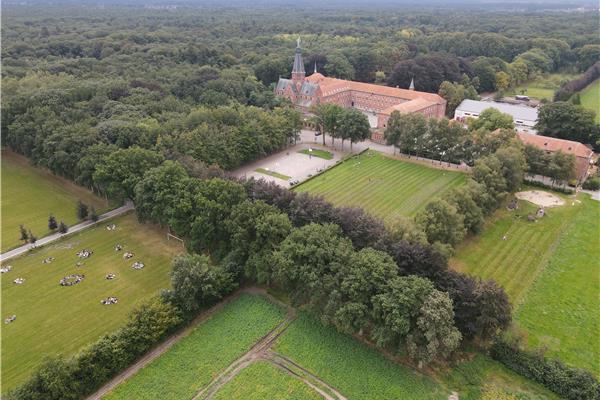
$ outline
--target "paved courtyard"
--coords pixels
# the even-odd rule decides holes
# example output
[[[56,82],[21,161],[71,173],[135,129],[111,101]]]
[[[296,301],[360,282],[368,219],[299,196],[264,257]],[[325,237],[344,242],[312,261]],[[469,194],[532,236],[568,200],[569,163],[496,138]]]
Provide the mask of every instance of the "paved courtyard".
[[[339,151],[324,147],[320,145],[305,143],[299,143],[280,152],[271,155],[267,157],[236,169],[233,173],[236,177],[241,177],[261,179],[274,182],[285,187],[290,187],[289,181],[302,181],[306,180],[310,175],[314,175],[320,170],[333,165],[343,157],[343,154]],[[329,160],[300,153],[299,151],[310,148],[319,149],[324,149],[333,154],[333,158]],[[291,178],[287,180],[256,171],[259,168],[272,172],[285,175]]]

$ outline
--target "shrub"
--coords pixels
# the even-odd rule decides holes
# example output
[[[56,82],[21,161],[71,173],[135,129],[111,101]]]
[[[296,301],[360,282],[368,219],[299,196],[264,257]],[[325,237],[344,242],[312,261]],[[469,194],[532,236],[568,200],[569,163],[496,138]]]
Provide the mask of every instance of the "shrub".
[[[491,356],[522,376],[532,379],[543,385],[550,390],[570,400],[590,400],[600,398],[600,383],[592,374],[582,369],[570,367],[557,360],[548,359],[540,355],[522,350],[517,346],[502,339],[498,338],[491,348]]]
[[[599,190],[600,188],[600,179],[599,175],[594,177],[590,178],[583,183],[583,189],[590,190]]]

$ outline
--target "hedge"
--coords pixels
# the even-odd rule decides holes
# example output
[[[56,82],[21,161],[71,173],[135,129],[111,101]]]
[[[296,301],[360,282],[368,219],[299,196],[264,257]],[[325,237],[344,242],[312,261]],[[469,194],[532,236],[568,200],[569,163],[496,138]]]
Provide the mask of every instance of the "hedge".
[[[595,400],[600,399],[600,384],[596,377],[585,370],[568,366],[564,364],[559,360],[545,358],[541,355],[522,350],[516,346],[509,343],[503,339],[496,339],[490,350],[492,358],[502,363],[520,375],[531,379],[541,384],[550,390],[570,400]]]

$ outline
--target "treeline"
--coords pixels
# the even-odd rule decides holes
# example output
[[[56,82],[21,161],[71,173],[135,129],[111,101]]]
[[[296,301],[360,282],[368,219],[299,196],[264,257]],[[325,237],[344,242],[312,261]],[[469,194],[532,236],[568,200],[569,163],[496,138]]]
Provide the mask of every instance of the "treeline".
[[[580,77],[570,81],[566,83],[560,88],[556,92],[554,97],[554,101],[566,101],[572,98],[573,95],[583,90],[589,85],[596,80],[600,78],[600,61],[594,64],[586,70],[584,74]],[[598,55],[600,56],[600,50]]]

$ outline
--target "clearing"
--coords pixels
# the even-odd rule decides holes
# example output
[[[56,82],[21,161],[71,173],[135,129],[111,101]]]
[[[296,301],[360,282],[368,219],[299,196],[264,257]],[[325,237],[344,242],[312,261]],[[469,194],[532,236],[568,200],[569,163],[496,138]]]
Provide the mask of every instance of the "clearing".
[[[536,205],[543,207],[555,207],[564,205],[566,201],[557,196],[547,191],[535,190],[529,190],[515,193],[515,197],[521,200],[525,200]]]
[[[418,164],[396,160],[381,153],[370,150],[348,160],[318,176],[296,187],[295,191],[322,195],[336,206],[359,206],[371,213],[382,218],[387,218],[401,215],[406,216],[411,216],[421,209],[432,199],[441,196],[448,191],[465,183],[466,179],[466,174],[458,172],[435,169]]]
[[[553,100],[555,91],[559,89],[564,83],[575,78],[578,75],[555,73],[557,74],[549,74],[543,75],[531,81],[525,83],[515,88],[508,91],[506,95],[511,95],[522,94],[539,100],[546,99],[549,101]]]
[[[453,268],[487,279],[493,279],[505,288],[515,308],[515,318],[518,327],[524,329],[531,345],[547,345],[550,355],[556,355],[567,362],[588,369],[598,375],[600,348],[597,339],[600,333],[600,324],[597,310],[600,306],[600,301],[597,296],[600,289],[598,278],[600,270],[599,215],[600,203],[591,200],[587,194],[580,194],[576,197],[554,194],[565,202],[564,206],[550,208],[544,217],[531,223],[525,216],[536,211],[537,206],[520,199],[518,211],[509,211],[504,208],[497,211],[487,224],[482,234],[467,240],[460,246],[451,262]]]
[[[49,234],[48,223],[48,218],[51,213],[55,216],[58,222],[62,220],[69,226],[77,222],[76,207],[78,198],[88,205],[94,206],[99,214],[109,209],[106,200],[95,195],[87,189],[79,186],[46,170],[34,167],[30,164],[28,159],[14,152],[2,149],[1,176],[2,186],[1,190],[2,238],[1,252],[3,252],[22,244],[19,233],[19,225],[23,225],[39,238]]]
[[[10,265],[12,271],[2,274],[2,319],[16,314],[16,321],[3,326],[2,349],[2,388],[4,392],[22,383],[45,356],[59,353],[70,355],[104,335],[115,330],[125,322],[130,311],[137,303],[154,295],[161,289],[170,287],[170,269],[171,257],[182,251],[181,244],[167,241],[164,232],[153,226],[138,223],[134,214],[130,213],[95,226],[5,262],[3,267]],[[85,275],[84,280],[72,286],[61,286],[58,281],[71,274]],[[100,301],[111,296],[118,297],[118,304],[102,305]],[[94,253],[88,258],[79,258],[76,253],[86,248]],[[132,264],[137,261],[144,263],[144,268],[139,270],[133,269]],[[127,250],[133,252],[135,256],[128,260],[122,257]],[[15,278],[24,278],[24,284],[12,283]],[[115,230],[107,230],[107,224],[115,224]],[[116,274],[113,280],[106,279],[106,274]],[[123,246],[122,251],[115,251],[116,243]],[[43,263],[49,256],[55,258],[49,263]],[[75,266],[78,261],[83,266]]]
[[[227,305],[193,329],[191,333],[162,355],[113,390],[105,399],[142,399],[180,400],[193,398],[196,393],[211,382],[220,372],[245,353],[264,336],[284,320],[285,311],[262,296],[251,294],[242,294],[239,298]]]
[[[595,119],[596,123],[600,123],[600,79],[596,80],[585,88],[585,89],[580,92],[580,98],[582,106],[595,112],[596,114]]]

